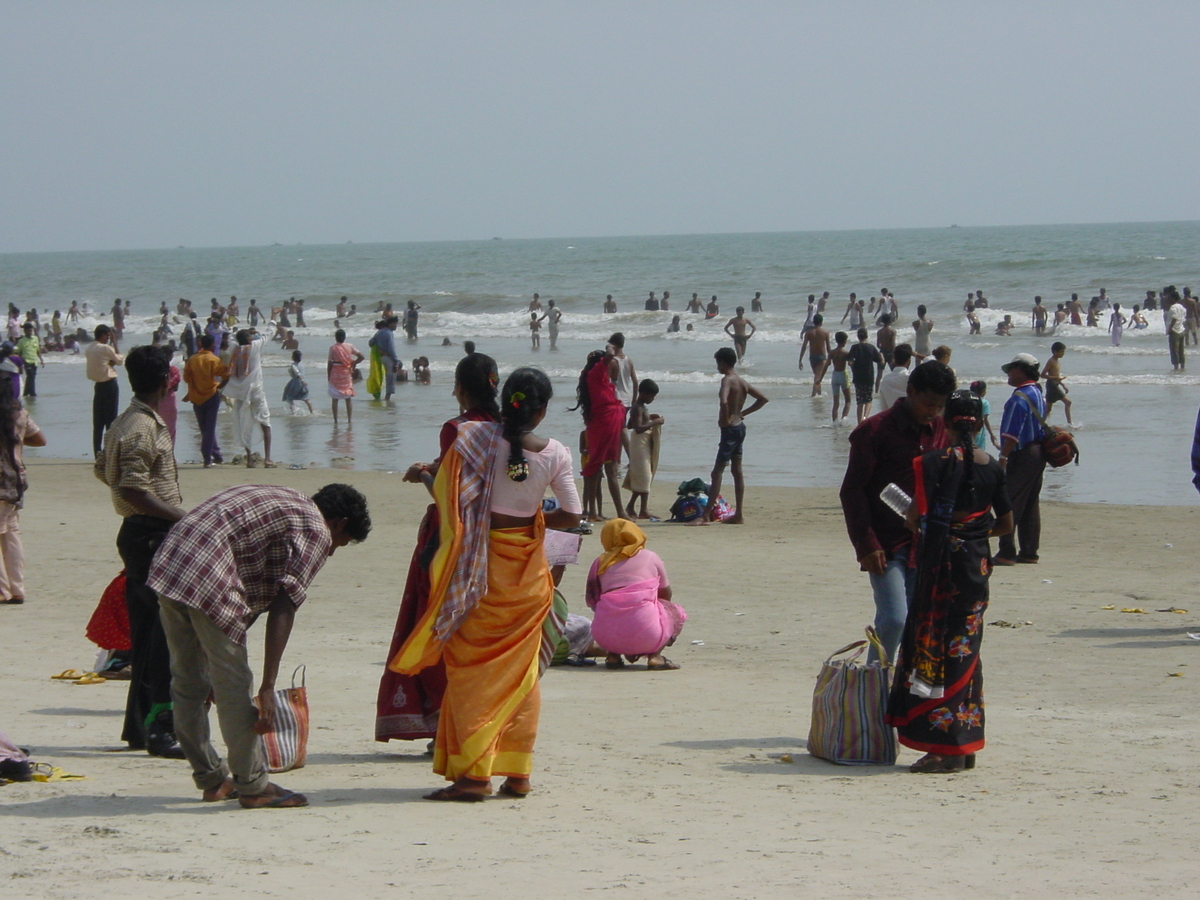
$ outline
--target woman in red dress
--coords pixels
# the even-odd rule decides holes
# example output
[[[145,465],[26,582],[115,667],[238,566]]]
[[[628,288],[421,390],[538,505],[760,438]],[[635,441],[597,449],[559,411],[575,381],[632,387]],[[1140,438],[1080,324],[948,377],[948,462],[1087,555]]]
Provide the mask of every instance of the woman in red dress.
[[[436,735],[439,712],[446,685],[445,666],[439,662],[412,676],[403,675],[385,668],[378,691],[375,735],[376,741],[403,740],[431,740]],[[442,457],[454,442],[459,424],[468,421],[500,421],[496,399],[498,376],[495,360],[485,354],[470,353],[461,360],[456,369],[453,393],[460,406],[461,414],[445,423],[440,434],[440,454],[432,464],[416,463],[405,473],[404,482],[425,484],[430,489]],[[438,547],[439,522],[436,505],[431,503],[420,525],[395,628],[387,660],[393,659],[426,611],[430,590],[429,565]]]

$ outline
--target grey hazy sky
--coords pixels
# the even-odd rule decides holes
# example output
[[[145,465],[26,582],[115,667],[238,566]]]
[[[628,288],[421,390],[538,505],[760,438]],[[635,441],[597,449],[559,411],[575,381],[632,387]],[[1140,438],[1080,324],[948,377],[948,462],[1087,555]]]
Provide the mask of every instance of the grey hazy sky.
[[[1062,2],[646,2],[363,3],[61,2],[4,0],[0,6],[0,251],[523,237],[1195,219],[1200,192],[1200,62],[1194,48],[1200,29],[1200,2]]]

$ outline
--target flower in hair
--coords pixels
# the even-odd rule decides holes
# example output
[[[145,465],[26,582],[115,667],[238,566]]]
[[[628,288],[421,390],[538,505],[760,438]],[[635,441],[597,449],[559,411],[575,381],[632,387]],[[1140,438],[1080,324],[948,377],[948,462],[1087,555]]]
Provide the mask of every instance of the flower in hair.
[[[494,388],[498,385],[499,380],[498,378],[498,374],[493,372],[488,374],[488,380],[490,385]]]
[[[523,457],[517,462],[509,462],[507,469],[507,474],[512,481],[521,482],[527,478],[529,473],[529,466],[527,461]]]
[[[517,391],[510,394],[510,404],[515,409],[520,407],[520,402],[527,398],[523,392]]]

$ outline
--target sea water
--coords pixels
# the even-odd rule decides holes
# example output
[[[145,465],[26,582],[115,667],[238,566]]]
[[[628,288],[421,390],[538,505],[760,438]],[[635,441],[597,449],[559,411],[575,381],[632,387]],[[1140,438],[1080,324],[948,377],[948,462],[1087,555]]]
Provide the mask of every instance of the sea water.
[[[252,297],[264,311],[292,296],[306,299],[306,327],[297,331],[316,415],[289,414],[280,400],[290,358],[273,343],[265,359],[276,458],[283,463],[397,471],[435,455],[439,424],[458,411],[449,390],[463,340],[473,340],[507,372],[520,364],[541,365],[551,376],[557,393],[543,431],[576,448],[582,420],[571,410],[578,373],[587,354],[620,330],[640,377],[654,378],[662,389],[653,410],[667,419],[659,479],[670,482],[708,475],[717,444],[715,348],[729,344],[723,326],[741,304],[758,329],[741,370],[772,402],[748,420],[745,469],[751,485],[837,486],[842,478],[854,412],[844,425],[831,423],[828,377],[823,398],[810,399],[811,373],[797,368],[807,294],[831,292],[825,326],[836,332],[851,290],[866,301],[887,287],[900,303],[899,340],[911,340],[917,304],[925,304],[935,325],[931,343],[949,345],[961,387],[978,378],[988,382],[994,430],[1009,392],[999,366],[1021,351],[1045,361],[1055,339],[1069,346],[1064,363],[1083,464],[1047,472],[1044,496],[1052,499],[1118,503],[1193,503],[1189,454],[1200,384],[1200,350],[1191,375],[1171,372],[1161,312],[1149,312],[1147,330],[1126,330],[1120,347],[1110,344],[1105,313],[1100,328],[1066,325],[1053,335],[1033,336],[1029,311],[1037,294],[1051,312],[1077,291],[1084,304],[1103,287],[1124,312],[1167,284],[1200,286],[1200,223],[1133,224],[483,241],[371,245],[287,246],[0,255],[0,300],[39,310],[44,320],[76,301],[90,305],[85,328],[107,320],[114,297],[132,301],[123,350],[149,338],[164,299],[173,314],[178,297],[187,297],[203,320],[212,299],[237,295],[242,317]],[[344,295],[359,311],[340,323],[365,356],[380,300],[400,311],[410,299],[421,305],[418,342],[397,341],[407,366],[419,354],[430,359],[433,385],[401,384],[391,404],[371,400],[360,387],[353,428],[334,428],[323,374],[337,300]],[[30,412],[48,434],[47,456],[90,458],[90,386],[79,356],[47,354]],[[551,351],[544,323],[539,351],[530,350],[527,305],[535,291],[564,310],[557,351]],[[198,438],[189,405],[180,403],[178,459],[198,460]],[[991,304],[978,312],[984,334],[970,336],[961,305],[978,288]],[[718,297],[721,313],[713,321],[683,312],[692,293]],[[671,292],[670,312],[643,311],[650,290]],[[219,432],[227,459],[238,452],[225,414]],[[1013,337],[996,337],[993,329],[1006,313],[1015,321]],[[665,332],[675,314],[695,331]],[[748,312],[755,291],[763,294],[764,313]],[[619,303],[613,316],[600,311],[607,293]],[[1061,404],[1051,420],[1064,425]],[[130,394],[122,376],[122,407]]]

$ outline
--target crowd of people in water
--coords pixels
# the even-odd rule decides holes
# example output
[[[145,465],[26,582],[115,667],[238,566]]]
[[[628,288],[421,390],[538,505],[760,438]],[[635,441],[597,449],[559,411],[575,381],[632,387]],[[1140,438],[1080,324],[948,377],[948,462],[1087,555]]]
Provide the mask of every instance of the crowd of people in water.
[[[492,793],[492,776],[503,777],[499,793],[519,799],[528,795],[540,705],[537,679],[554,662],[623,668],[644,658],[649,671],[678,669],[664,654],[686,622],[660,557],[647,549],[648,506],[664,418],[651,411],[660,386],[637,375],[622,332],[584,359],[574,395],[584,425],[579,445],[583,498],[575,491],[576,462],[566,444],[538,433],[554,391],[544,371],[523,365],[501,382],[495,361],[466,340],[453,383],[461,414],[444,424],[434,461],[412,465],[403,479],[427,489],[433,502],[420,525],[377,702],[376,739],[432,740],[433,769],[450,783],[428,795],[431,800],[477,802]],[[272,727],[279,662],[307,586],[334,550],[366,539],[372,527],[366,498],[347,485],[330,484],[311,497],[281,486],[245,485],[218,492],[189,511],[183,508],[175,461],[176,392],[194,408],[205,467],[225,462],[214,430],[220,405],[228,403],[246,467],[273,466],[269,407],[263,382],[262,349],[273,340],[292,353],[283,401],[313,407],[295,328],[305,328],[304,301],[293,298],[263,313],[252,299],[243,316],[235,298],[213,305],[203,325],[187,300],[160,307],[161,323],[151,343],[120,352],[130,304],[118,300],[86,342],[87,377],[92,381],[96,475],[108,488],[121,523],[117,538],[128,633],[100,674],[131,679],[121,739],[156,756],[186,759],[205,801],[237,797],[242,807],[306,806],[306,798],[269,782],[258,734]],[[865,304],[852,293],[841,320],[856,337],[826,327],[830,295],[809,295],[798,367],[811,367],[815,396],[829,373],[835,420],[848,416],[852,386],[857,417],[840,494],[849,539],[873,590],[880,655],[897,665],[887,716],[905,745],[924,752],[913,772],[949,772],[972,768],[985,740],[979,641],[992,567],[1038,564],[1047,415],[1060,400],[1070,420],[1061,341],[1045,363],[1022,351],[1001,368],[1012,390],[994,427],[983,381],[960,390],[946,344],[933,346],[934,321],[917,305],[911,344],[897,341],[898,303],[887,289]],[[745,524],[743,457],[747,419],[769,400],[736,370],[757,330],[740,306],[723,328],[733,345],[716,349],[718,447],[710,478],[672,508],[675,522]],[[0,391],[0,593],[7,604],[24,602],[17,516],[27,484],[19,448],[47,443],[19,399],[36,396],[36,370],[42,363],[35,312],[0,365],[12,388]],[[407,377],[396,343],[397,330],[416,343],[420,305],[410,300],[400,315],[381,303],[366,355],[348,341],[340,322],[359,313],[341,298],[325,371],[335,425],[341,410],[350,426],[357,384],[386,401]],[[1064,323],[1099,325],[1105,311],[1116,343],[1124,328],[1144,327],[1143,311],[1162,304],[1172,363],[1182,370],[1186,344],[1196,342],[1197,307],[1189,289],[1147,293],[1128,317],[1101,292],[1085,310],[1075,296],[1052,314],[1036,297],[1030,319],[1034,335],[1051,334]],[[599,521],[602,551],[589,568],[585,601],[594,617],[572,615],[556,585]],[[556,348],[564,313],[535,294],[528,311],[532,347],[545,324],[551,350]],[[267,650],[257,690],[246,652],[246,630],[264,612]],[[226,759],[210,744],[206,715],[209,696],[217,700]],[[988,300],[976,290],[963,306],[971,330]],[[685,311],[718,317],[717,297],[704,304],[695,293]],[[73,303],[64,320],[54,315],[49,334],[89,313]],[[119,368],[125,371],[134,399],[119,411]],[[411,379],[429,383],[428,359],[415,358]],[[727,468],[733,481],[734,503],[720,496]],[[644,308],[671,311],[667,291]],[[0,762],[20,762],[0,740]],[[764,310],[756,293],[750,313]]]

